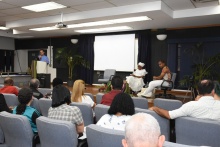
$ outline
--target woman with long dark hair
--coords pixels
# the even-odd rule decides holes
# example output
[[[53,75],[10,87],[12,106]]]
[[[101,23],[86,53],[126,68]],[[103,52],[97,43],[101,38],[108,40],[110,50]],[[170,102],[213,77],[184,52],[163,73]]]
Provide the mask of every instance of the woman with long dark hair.
[[[41,116],[39,112],[34,108],[29,105],[32,103],[33,99],[33,93],[31,89],[29,88],[23,88],[19,91],[18,96],[18,100],[20,103],[18,106],[13,109],[13,114],[15,114],[22,115],[27,117],[31,125],[32,129],[34,133],[37,133],[36,119],[40,116]]]
[[[130,119],[131,116],[135,113],[134,104],[132,99],[129,94],[123,93],[118,93],[114,98],[110,107],[108,111],[108,114],[106,114],[103,116],[101,118],[97,123],[97,125],[107,128],[117,130],[123,130],[125,129],[125,125],[126,121]]]

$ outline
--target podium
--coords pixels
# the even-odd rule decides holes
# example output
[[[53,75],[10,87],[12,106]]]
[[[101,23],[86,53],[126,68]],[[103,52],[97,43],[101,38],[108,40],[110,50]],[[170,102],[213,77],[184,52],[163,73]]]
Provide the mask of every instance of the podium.
[[[39,88],[51,88],[51,84],[50,83],[51,79],[51,75],[48,72],[48,70],[47,63],[42,61],[33,61],[33,65],[34,63],[33,67],[35,67],[34,70],[35,68],[35,72],[33,73],[37,74],[34,76],[37,76],[32,78],[36,78],[40,81],[40,85]]]

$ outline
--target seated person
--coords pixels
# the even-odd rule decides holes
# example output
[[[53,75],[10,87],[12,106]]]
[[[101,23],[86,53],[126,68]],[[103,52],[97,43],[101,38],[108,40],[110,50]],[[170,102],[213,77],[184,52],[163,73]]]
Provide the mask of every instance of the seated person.
[[[40,81],[37,79],[31,79],[29,85],[30,88],[33,92],[33,96],[38,99],[45,97],[43,95],[43,94],[38,91],[39,85],[40,85]]]
[[[52,86],[54,87],[58,85],[63,85],[63,80],[59,78],[54,78],[52,82]]]
[[[130,96],[130,95],[123,93],[118,93],[113,100],[111,105],[108,111],[108,114],[106,114],[100,118],[96,125],[98,125],[105,128],[117,130],[121,130],[124,131],[125,125],[125,124],[135,112],[134,108],[134,104],[132,99]]]
[[[214,93],[214,99],[216,100],[220,100],[220,86],[219,82],[215,81],[214,84],[215,84]]]
[[[27,117],[31,125],[32,129],[35,134],[38,132],[37,129],[36,123],[36,119],[42,115],[34,108],[29,105],[32,103],[33,99],[33,93],[31,89],[27,88],[23,88],[19,91],[18,96],[18,100],[20,103],[18,106],[13,109],[13,114],[15,114],[22,115]]]
[[[92,108],[94,108],[96,104],[91,98],[90,96],[86,95],[84,95],[85,89],[85,82],[82,80],[76,80],[74,83],[72,92],[71,101],[73,102],[77,102],[89,104]]]
[[[152,96],[152,92],[154,89],[155,88],[159,86],[161,86],[161,85],[163,81],[164,80],[171,80],[171,74],[169,69],[166,65],[165,61],[161,60],[159,60],[158,64],[159,66],[162,70],[161,74],[158,76],[153,76],[153,81],[150,82],[147,89],[142,93],[139,93],[138,96],[140,96],[140,95],[144,97],[150,97]],[[164,85],[165,86],[170,84],[168,82],[165,82],[163,83]]]
[[[121,89],[122,91],[123,83],[123,79],[119,76],[114,76],[111,81],[111,88],[112,90],[108,93],[104,94],[102,97],[101,104],[107,105],[110,106],[113,100],[116,95],[122,92]]]
[[[164,142],[165,142],[165,136],[161,134],[159,123],[157,121],[154,117],[148,114],[144,113],[138,113],[134,115],[126,122],[125,131],[125,139],[122,140],[122,143],[123,147],[162,147]]]
[[[8,106],[6,102],[3,94],[0,94],[0,112],[5,111],[11,113],[12,113],[12,109],[9,107]]]
[[[195,118],[206,119],[210,119],[220,121],[220,102],[219,100],[215,100],[213,96],[214,92],[214,83],[210,80],[203,80],[198,83],[198,92],[200,96],[196,98],[196,100],[195,101],[191,101],[182,105],[181,107],[175,110],[169,111],[165,110],[155,106],[148,109],[155,111],[158,115],[159,115],[168,119],[174,119],[180,117],[186,116]]]
[[[4,80],[4,87],[0,88],[0,93],[1,93],[16,94],[14,95],[18,96],[18,90],[14,85],[13,87],[14,82],[12,78],[8,77],[7,76]]]
[[[126,80],[129,85],[129,87],[130,87],[132,91],[137,92],[141,90],[145,84],[143,80],[143,76],[144,78],[147,73],[145,69],[143,69],[143,68],[145,64],[140,62],[138,64],[138,69],[137,69],[129,76],[125,78],[127,78]]]
[[[48,118],[60,120],[68,121],[76,125],[76,129],[78,133],[83,133],[84,129],[84,125],[82,116],[81,112],[79,108],[74,106],[69,106],[70,102],[71,104],[70,96],[70,92],[65,86],[61,85],[58,85],[54,87],[52,93],[52,107],[49,108],[48,113]]]

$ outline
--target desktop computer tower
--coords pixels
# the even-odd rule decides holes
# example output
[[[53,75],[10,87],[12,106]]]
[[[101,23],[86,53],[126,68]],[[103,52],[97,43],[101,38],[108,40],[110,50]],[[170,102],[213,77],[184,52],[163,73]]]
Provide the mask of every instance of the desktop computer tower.
[[[49,74],[37,74],[37,78],[40,82],[40,84],[39,88],[51,88],[51,82],[50,84],[51,79],[51,75]]]

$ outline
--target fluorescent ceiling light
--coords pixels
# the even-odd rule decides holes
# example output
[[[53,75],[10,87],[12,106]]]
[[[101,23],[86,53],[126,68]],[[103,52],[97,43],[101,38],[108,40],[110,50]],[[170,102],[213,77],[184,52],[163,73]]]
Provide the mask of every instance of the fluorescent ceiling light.
[[[56,30],[60,28],[52,27],[43,27],[41,28],[36,28],[30,29],[28,30],[37,31],[43,31]]]
[[[0,26],[0,30],[9,30],[9,28],[2,26]]]
[[[66,6],[53,2],[45,2],[47,3],[43,3],[31,5],[22,7],[24,9],[31,10],[29,11],[39,12],[51,10],[65,8]]]
[[[79,30],[75,30],[75,32],[84,33],[99,32],[114,31],[118,30],[116,31],[121,30],[119,31],[126,30],[131,30],[132,28],[128,26],[119,26],[117,27],[113,27],[101,28],[93,29]]]
[[[119,19],[107,20],[113,23],[119,23],[132,22],[141,21],[152,20],[152,19],[146,16],[140,16],[138,17],[121,18]]]
[[[97,21],[95,22],[90,22],[86,23],[76,24],[68,25],[68,28],[73,28],[84,27],[97,26],[101,25],[105,25],[114,24],[108,21]]]

